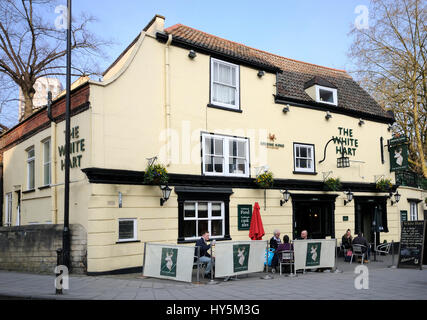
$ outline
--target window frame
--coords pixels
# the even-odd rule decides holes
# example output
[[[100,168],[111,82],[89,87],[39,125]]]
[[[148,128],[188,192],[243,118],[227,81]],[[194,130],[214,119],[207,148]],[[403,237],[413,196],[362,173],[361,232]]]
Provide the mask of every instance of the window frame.
[[[240,65],[239,65],[222,60],[211,57],[210,64],[210,104],[214,106],[218,106],[226,109],[235,110],[240,110]],[[231,67],[236,69],[236,74],[235,95],[235,105],[214,101],[214,74],[213,76],[215,62]],[[234,87],[227,84],[217,83],[220,85],[228,86],[229,87]]]
[[[415,201],[409,201],[410,205],[410,221],[417,221],[418,219],[418,203]]]
[[[47,138],[42,141],[43,147],[43,186],[50,186],[52,179],[52,167],[51,162],[52,164],[51,155],[51,141],[50,137],[48,138]],[[46,183],[45,178],[46,170],[46,166],[48,166],[49,174],[49,179],[48,183]],[[47,162],[45,156],[46,154],[46,149],[45,151],[46,145],[48,142],[49,144],[49,148],[48,152],[49,158]]]
[[[118,241],[117,241],[118,243],[127,242],[134,242],[138,240],[138,236],[137,232],[138,228],[137,227],[138,223],[138,219],[136,218],[119,218],[118,221]],[[133,233],[134,237],[132,238],[120,239],[120,222],[122,222],[123,221],[133,221]]]
[[[313,174],[317,173],[316,172],[315,153],[315,145],[313,144],[295,142],[293,144],[293,153],[294,169],[294,173]],[[310,147],[312,151],[312,159],[311,157],[312,164],[312,168],[309,169],[305,168],[297,168],[297,165],[296,148],[298,146]],[[308,159],[310,158],[306,158],[304,159]]]
[[[35,188],[35,170],[36,172],[35,161],[36,157],[35,150],[35,146],[32,146],[26,149],[27,155],[27,161],[26,159],[27,167],[27,190],[34,190]],[[33,184],[34,185],[30,186],[30,163],[33,162],[33,174],[32,172],[33,177],[32,178]],[[29,157],[30,150],[34,152],[34,155],[31,157]]]
[[[337,89],[323,86],[317,85],[316,86],[316,102],[323,103],[336,106],[338,105]],[[332,92],[333,96],[333,102],[321,101],[320,98],[320,90],[322,90]]]
[[[13,193],[11,192],[9,192],[4,195],[6,196],[5,203],[5,220],[4,225],[8,227],[12,226],[13,205]]]
[[[245,137],[237,137],[211,133],[201,132],[201,157],[202,175],[211,176],[219,176],[242,177],[250,177],[250,142],[249,138]],[[223,172],[212,172],[206,171],[205,164],[205,157],[209,154],[206,154],[205,148],[206,138],[221,139],[223,143],[222,148],[223,148],[223,152],[222,156],[223,160]],[[235,173],[230,173],[229,167],[230,163],[230,154],[229,150],[231,141],[245,142],[246,146],[245,159],[245,174]],[[215,158],[216,156],[214,153],[213,155]]]
[[[195,232],[196,232],[194,237],[184,237],[184,241],[194,241],[202,237],[198,235],[201,230],[198,230],[198,221],[202,220],[203,221],[208,221],[208,230],[211,239],[220,239],[224,238],[225,234],[225,206],[224,201],[210,200],[185,200],[184,203],[184,207],[183,224],[186,221],[196,221],[196,228]],[[212,236],[212,228],[211,224],[212,220],[222,220],[222,235]],[[207,218],[198,218],[198,207],[199,203],[204,203],[202,202],[206,202],[208,206],[208,214]],[[189,203],[194,203],[195,207],[195,217],[185,217],[185,205]],[[221,216],[217,216],[213,217],[212,214],[212,204],[221,204]]]

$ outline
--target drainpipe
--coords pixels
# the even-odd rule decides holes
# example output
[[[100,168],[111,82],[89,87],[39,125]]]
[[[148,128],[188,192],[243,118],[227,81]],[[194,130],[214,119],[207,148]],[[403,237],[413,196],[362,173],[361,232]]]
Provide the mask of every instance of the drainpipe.
[[[165,46],[165,127],[167,136],[169,136],[171,125],[171,112],[170,91],[170,74],[169,51],[169,47],[171,43],[173,38],[171,34],[169,34],[168,39]],[[170,140],[167,149],[167,155],[166,166],[170,166],[171,162],[171,145]]]
[[[57,196],[57,154],[56,149],[57,151],[57,126],[56,122],[51,122],[51,179],[51,195],[52,217],[52,224],[58,224],[58,217]]]

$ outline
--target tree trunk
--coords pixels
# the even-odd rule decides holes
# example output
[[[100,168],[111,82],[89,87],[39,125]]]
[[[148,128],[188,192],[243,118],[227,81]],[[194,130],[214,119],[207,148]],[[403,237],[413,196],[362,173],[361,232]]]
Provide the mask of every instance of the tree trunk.
[[[32,88],[29,90],[22,90],[22,93],[24,97],[24,101],[25,105],[24,108],[24,112],[23,119],[24,119],[30,116],[33,112],[33,105],[34,89]]]

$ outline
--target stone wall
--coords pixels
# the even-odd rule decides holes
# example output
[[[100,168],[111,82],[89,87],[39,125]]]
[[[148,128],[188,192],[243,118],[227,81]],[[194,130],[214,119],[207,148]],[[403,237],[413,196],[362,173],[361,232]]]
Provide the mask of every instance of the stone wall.
[[[0,270],[6,270],[21,271],[52,274],[56,265],[57,259],[57,255],[56,250],[62,247],[62,233],[63,225],[33,225],[10,227],[0,227]],[[72,273],[85,274],[87,269],[87,233],[84,227],[78,224],[70,225],[71,235],[71,247]]]

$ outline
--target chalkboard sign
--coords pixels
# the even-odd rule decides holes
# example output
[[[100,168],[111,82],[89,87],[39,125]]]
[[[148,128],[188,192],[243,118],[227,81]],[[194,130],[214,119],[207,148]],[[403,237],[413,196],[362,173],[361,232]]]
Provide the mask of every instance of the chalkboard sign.
[[[250,228],[252,213],[252,205],[238,205],[238,230],[249,230]]]
[[[425,229],[426,221],[403,221],[401,229],[401,236],[399,248],[399,253],[398,268],[418,268],[422,269],[423,254],[424,246]]]

